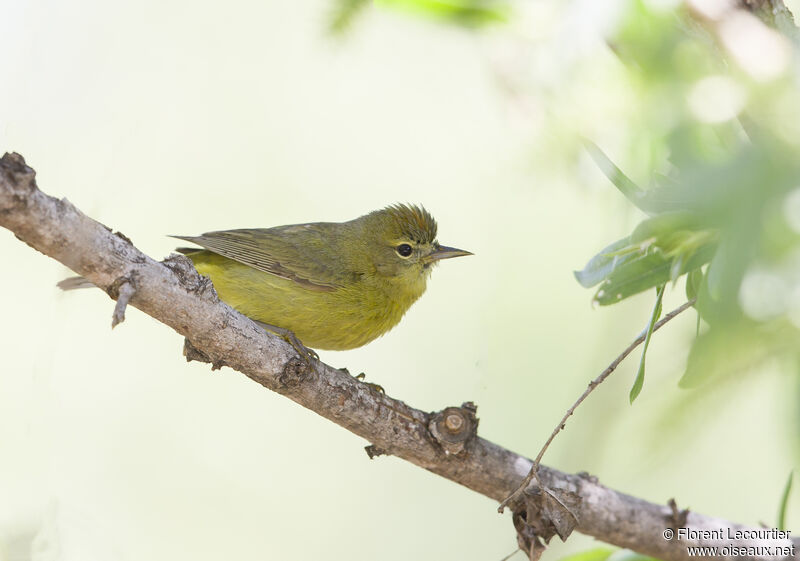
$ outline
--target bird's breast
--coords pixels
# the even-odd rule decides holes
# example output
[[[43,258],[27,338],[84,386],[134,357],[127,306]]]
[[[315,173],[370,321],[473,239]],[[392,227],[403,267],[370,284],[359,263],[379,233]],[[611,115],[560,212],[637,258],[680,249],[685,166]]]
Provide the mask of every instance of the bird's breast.
[[[293,331],[304,344],[312,348],[332,350],[344,350],[362,346],[392,329],[424,291],[426,283],[404,283],[363,275],[354,281],[330,291],[311,290],[298,283],[257,270],[215,255],[207,255],[202,259],[194,259],[198,271],[210,277],[221,299],[252,319]]]

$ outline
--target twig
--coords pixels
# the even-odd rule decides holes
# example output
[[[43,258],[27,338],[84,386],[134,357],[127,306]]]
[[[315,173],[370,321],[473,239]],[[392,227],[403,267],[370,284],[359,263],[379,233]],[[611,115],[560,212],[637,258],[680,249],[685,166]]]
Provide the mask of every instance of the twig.
[[[514,550],[514,551],[507,555],[499,561],[507,561],[512,557],[518,552],[522,550],[518,547],[518,548]]]
[[[112,329],[125,320],[125,312],[130,299],[135,295],[136,291],[135,280],[131,277],[125,277],[112,288],[116,288],[116,303],[114,311],[112,315]]]
[[[645,330],[598,376],[590,382],[587,388],[571,407],[567,411],[549,437],[539,452],[523,482],[507,497],[501,502],[498,508],[498,512],[502,513],[507,505],[517,499],[534,478],[540,489],[546,490],[539,479],[538,474],[538,469],[543,456],[550,445],[559,432],[564,429],[566,422],[576,409],[594,390],[600,384],[606,379],[631,352],[643,342],[647,336],[647,330]],[[670,312],[654,325],[652,332],[656,331],[679,314],[694,305],[697,299],[692,299]]]

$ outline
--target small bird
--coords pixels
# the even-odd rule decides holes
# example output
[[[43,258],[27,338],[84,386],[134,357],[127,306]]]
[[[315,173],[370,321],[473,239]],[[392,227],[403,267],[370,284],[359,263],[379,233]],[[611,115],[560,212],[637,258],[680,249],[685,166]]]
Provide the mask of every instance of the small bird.
[[[408,309],[423,293],[433,265],[443,259],[471,255],[468,251],[442,246],[436,241],[437,223],[423,207],[399,204],[384,208],[344,223],[313,223],[282,226],[266,229],[246,229],[210,232],[196,237],[172,236],[199,245],[204,249],[178,248],[192,260],[198,272],[209,277],[221,299],[242,313],[277,332],[289,330],[306,346],[317,349],[344,350],[362,346],[387,332],[397,324]]]
[[[436,241],[437,225],[433,217],[421,206],[396,204],[343,223],[322,222],[281,226],[265,229],[243,229],[211,232],[196,236],[171,236],[197,244],[200,248],[177,248],[192,260],[198,272],[210,278],[220,298],[242,313],[285,338],[297,348],[297,343],[316,349],[345,350],[362,346],[392,329],[424,291],[433,266],[440,260],[473,254],[467,251],[441,245]],[[70,289],[67,280],[59,285]]]

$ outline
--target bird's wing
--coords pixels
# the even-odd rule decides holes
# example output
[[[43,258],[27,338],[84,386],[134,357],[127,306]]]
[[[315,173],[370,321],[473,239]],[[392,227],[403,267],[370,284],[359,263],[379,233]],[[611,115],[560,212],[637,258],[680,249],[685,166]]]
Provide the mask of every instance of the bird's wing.
[[[173,237],[194,243],[210,251],[261,271],[296,282],[309,289],[321,291],[331,291],[346,284],[358,275],[353,272],[343,271],[337,233],[330,223],[313,223],[277,227],[266,229],[246,229],[210,232],[195,237],[177,236]]]

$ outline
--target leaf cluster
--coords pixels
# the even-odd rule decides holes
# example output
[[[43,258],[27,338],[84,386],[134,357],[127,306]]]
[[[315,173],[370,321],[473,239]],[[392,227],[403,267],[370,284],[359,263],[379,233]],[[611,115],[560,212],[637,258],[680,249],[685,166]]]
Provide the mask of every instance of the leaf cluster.
[[[488,25],[507,21],[510,11],[510,4],[504,0],[375,0],[374,3],[377,7],[421,16],[430,19],[469,28],[479,28]],[[337,0],[329,18],[328,25],[329,31],[335,34],[340,34],[347,31],[353,22],[366,6],[373,3],[368,0]]]
[[[796,127],[786,126],[795,113],[786,100],[798,100],[796,77],[789,73],[766,83],[729,64],[717,43],[682,14],[652,12],[639,3],[619,30],[613,44],[645,101],[641,122],[652,124],[648,140],[661,158],[644,187],[631,180],[594,142],[586,141],[585,148],[606,176],[645,217],[630,234],[604,247],[574,276],[583,287],[597,287],[594,299],[599,305],[611,305],[655,287],[673,285],[685,278],[686,296],[696,300],[695,308],[708,328],[695,339],[681,386],[695,386],[718,375],[727,376],[751,369],[767,358],[796,354],[800,324],[800,140]],[[732,104],[728,115],[714,105]],[[697,98],[705,94],[719,96],[711,99]]]

